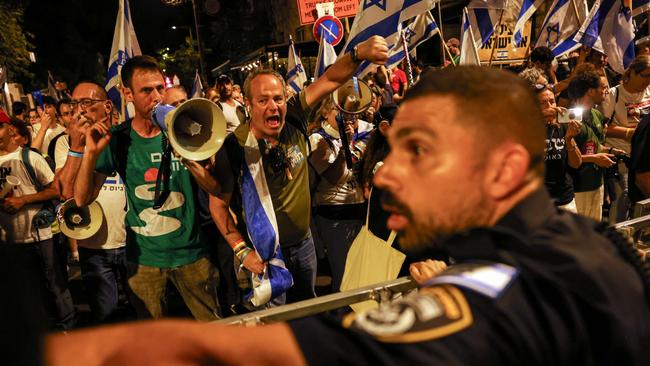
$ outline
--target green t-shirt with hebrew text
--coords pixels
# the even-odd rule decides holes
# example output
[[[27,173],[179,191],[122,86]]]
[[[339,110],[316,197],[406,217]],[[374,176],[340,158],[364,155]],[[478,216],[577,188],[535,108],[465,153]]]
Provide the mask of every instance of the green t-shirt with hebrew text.
[[[161,268],[172,268],[193,263],[206,254],[206,247],[200,236],[195,195],[191,174],[184,165],[173,157],[171,164],[171,174],[169,182],[170,194],[160,209],[153,209],[156,178],[162,157],[162,133],[152,138],[143,138],[131,128],[129,123],[128,129],[123,132],[129,136],[128,143],[113,134],[109,146],[100,154],[95,170],[108,176],[119,170],[118,156],[126,156],[125,177],[123,177],[126,190],[128,209],[125,219],[127,234],[127,258],[129,262]],[[119,154],[118,149],[128,149],[127,153]],[[114,127],[113,132],[118,128]]]

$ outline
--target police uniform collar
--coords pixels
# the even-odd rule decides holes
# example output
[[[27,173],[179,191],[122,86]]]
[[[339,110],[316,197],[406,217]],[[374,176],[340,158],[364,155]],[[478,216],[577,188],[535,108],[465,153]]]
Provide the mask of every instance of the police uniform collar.
[[[529,233],[534,232],[545,223],[556,210],[546,190],[542,188],[532,193],[512,209],[492,228],[475,228],[460,232],[446,239],[443,246],[447,249],[449,256],[457,261],[468,259],[500,260],[497,252],[499,240],[494,236],[511,233],[522,238],[527,238]]]

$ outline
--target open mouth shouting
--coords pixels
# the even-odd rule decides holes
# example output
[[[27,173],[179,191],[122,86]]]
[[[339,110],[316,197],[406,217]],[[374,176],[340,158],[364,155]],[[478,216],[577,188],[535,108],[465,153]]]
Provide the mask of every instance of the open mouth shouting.
[[[265,123],[268,128],[275,129],[279,128],[281,124],[280,119],[280,115],[278,114],[274,115],[273,115],[266,118]]]

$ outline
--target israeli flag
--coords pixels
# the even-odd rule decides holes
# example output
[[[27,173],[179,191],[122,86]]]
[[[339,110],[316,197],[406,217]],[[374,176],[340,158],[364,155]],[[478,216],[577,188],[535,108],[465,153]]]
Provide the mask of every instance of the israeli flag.
[[[346,43],[339,57],[349,52],[357,45],[375,35],[382,36],[386,41],[390,48],[400,43],[400,24],[405,21],[425,12],[433,8],[439,0],[362,0],[355,18]],[[360,65],[360,71],[366,69],[367,65]]]
[[[203,89],[201,79],[198,70],[195,71],[195,76],[193,86],[191,93],[190,99],[195,98],[202,98],[203,96]]]
[[[507,0],[472,0],[466,9],[466,15],[472,28],[473,37],[476,48],[480,48],[487,43],[493,34],[496,26],[498,25],[507,5]]]
[[[288,71],[286,77],[288,85],[297,93],[302,90],[303,86],[307,79],[304,67],[303,67],[302,63],[295,50],[294,44],[292,38],[291,40],[288,55]]]
[[[650,10],[650,0],[632,0],[632,15],[635,16],[641,14]]]
[[[634,33],[634,26],[632,18],[631,1],[613,0],[596,0],[594,6],[575,37],[575,41],[586,46],[598,49],[602,48],[603,53],[608,56],[608,62],[614,71],[622,74],[626,69],[635,57]]]
[[[522,31],[523,33],[525,25],[528,21],[534,14],[539,7],[543,4],[544,0],[518,0],[514,2],[520,2],[520,8],[519,12],[513,31],[513,45],[519,46],[523,38]]]
[[[407,48],[410,54],[413,54],[418,46],[439,32],[438,26],[430,12],[428,10],[417,16],[414,21],[403,30]],[[401,41],[394,45],[389,52],[389,57],[385,67],[389,69],[398,65],[405,57],[404,46]]]
[[[323,75],[327,67],[331,65],[336,61],[337,55],[335,50],[333,46],[322,36],[321,37],[314,75],[315,80],[316,79]]]
[[[265,270],[262,275],[252,274],[253,290],[246,299],[256,306],[263,305],[286,292],[293,284],[293,279],[283,260],[279,242],[279,233],[271,195],[264,172],[262,158],[257,140],[250,131],[244,146],[244,154],[242,184],[241,190],[244,213],[249,238],[265,265]]]
[[[461,51],[459,63],[461,65],[480,65],[480,60],[478,52],[477,43],[482,41],[476,39],[473,32],[472,26],[471,26],[467,8],[463,8],[462,25],[462,32]]]
[[[550,7],[543,23],[539,37],[535,47],[545,46],[550,48],[556,57],[560,56],[574,50],[580,46],[574,39],[575,36],[580,28],[581,23],[580,19],[585,19],[587,12],[587,5],[585,0],[575,0],[575,8],[573,7],[572,0],[554,0]]]
[[[51,72],[48,69],[48,95],[53,98],[57,101],[59,101],[59,94],[56,89],[55,85],[55,81],[53,76]]]
[[[122,104],[122,98],[120,90],[121,83],[120,74],[121,69],[128,59],[141,54],[141,52],[132,23],[129,4],[129,0],[119,0],[119,7],[109,61],[109,65],[107,73],[107,82],[105,88],[110,98],[118,110],[121,110]],[[125,108],[127,116],[122,116],[126,119],[133,115],[133,112],[129,113],[129,109]]]

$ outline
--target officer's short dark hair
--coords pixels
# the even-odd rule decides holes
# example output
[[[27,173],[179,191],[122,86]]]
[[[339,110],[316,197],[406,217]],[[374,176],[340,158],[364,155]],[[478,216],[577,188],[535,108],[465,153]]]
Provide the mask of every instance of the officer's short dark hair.
[[[20,115],[26,112],[28,108],[26,104],[21,101],[16,101],[12,103],[12,114],[13,116]]]
[[[129,59],[123,66],[121,70],[121,76],[123,85],[128,88],[132,88],[132,79],[135,69],[140,69],[160,73],[162,76],[162,72],[158,64],[156,59],[150,56],[146,55],[140,55]]]
[[[531,160],[530,169],[539,175],[543,175],[543,160],[545,144],[545,125],[538,100],[526,81],[509,72],[496,69],[476,66],[461,66],[459,67],[445,68],[440,71],[424,73],[416,84],[406,92],[404,101],[431,96],[454,97],[456,104],[458,123],[468,126],[476,135],[481,137],[482,153],[489,152],[507,140],[521,144],[528,151]]]
[[[567,90],[570,100],[576,100],[585,96],[590,89],[596,89],[600,87],[600,76],[595,72],[587,71],[577,74],[570,82]]]
[[[539,62],[546,64],[552,62],[555,57],[551,49],[547,47],[541,46],[542,47],[537,47],[531,52],[530,57],[530,61],[534,63]]]

